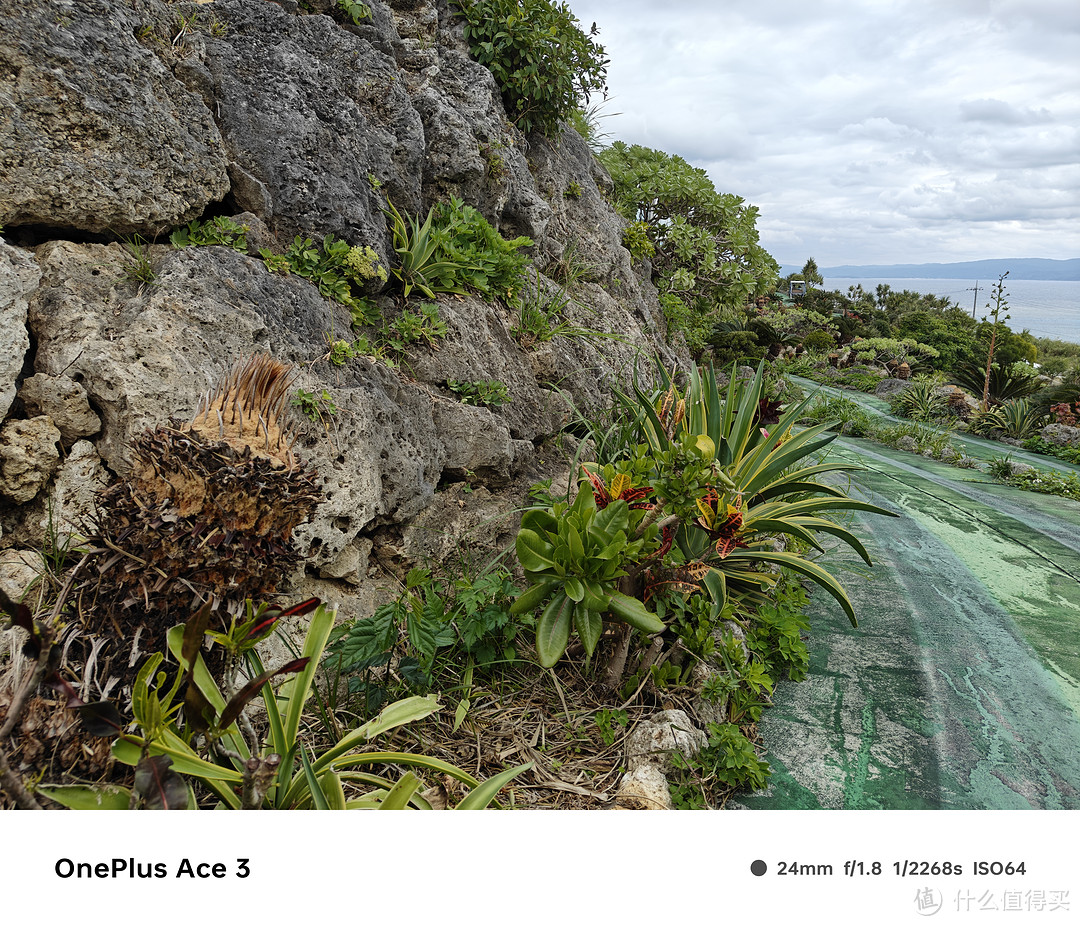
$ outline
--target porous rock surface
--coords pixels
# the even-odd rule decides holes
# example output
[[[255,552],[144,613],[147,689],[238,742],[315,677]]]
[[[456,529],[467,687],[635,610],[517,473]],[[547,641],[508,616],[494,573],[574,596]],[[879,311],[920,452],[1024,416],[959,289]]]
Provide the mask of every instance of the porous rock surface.
[[[35,224],[78,231],[152,234],[201,215],[208,204],[221,198],[229,189],[225,151],[211,111],[176,79],[164,62],[137,38],[147,25],[132,5],[104,0],[5,0],[0,26],[0,196],[0,226]]]
[[[529,484],[545,476],[566,477],[566,457],[553,440],[575,411],[600,409],[657,352],[669,366],[688,355],[665,341],[663,317],[647,272],[620,246],[623,223],[603,197],[612,184],[584,141],[567,127],[558,138],[525,137],[507,120],[493,76],[469,57],[460,25],[446,0],[370,0],[371,18],[357,27],[319,0],[310,14],[288,0],[219,0],[212,4],[169,4],[156,0],[7,0],[0,27],[0,412],[6,444],[0,503],[0,550],[30,550],[43,541],[52,516],[64,539],[86,534],[97,489],[129,471],[131,440],[144,429],[193,415],[200,399],[236,361],[260,350],[297,366],[297,388],[331,397],[336,411],[295,421],[298,457],[316,470],[324,500],[294,535],[306,569],[288,578],[287,590],[330,598],[347,614],[367,613],[409,566],[454,557],[469,535],[506,546]],[[270,273],[256,249],[284,251],[297,235],[319,241],[328,235],[374,249],[386,267],[394,264],[387,207],[418,216],[452,196],[474,206],[506,237],[529,236],[530,283],[551,292],[568,287],[567,319],[602,334],[524,345],[514,336],[515,306],[469,296],[441,295],[435,300],[448,333],[435,347],[412,347],[395,368],[367,356],[331,364],[329,342],[351,336],[349,312],[301,277]],[[171,247],[167,232],[191,220],[225,214],[249,226],[249,254],[223,247]],[[450,380],[504,382],[512,401],[497,408],[469,406],[447,387]],[[403,310],[390,287],[376,297],[384,320]]]

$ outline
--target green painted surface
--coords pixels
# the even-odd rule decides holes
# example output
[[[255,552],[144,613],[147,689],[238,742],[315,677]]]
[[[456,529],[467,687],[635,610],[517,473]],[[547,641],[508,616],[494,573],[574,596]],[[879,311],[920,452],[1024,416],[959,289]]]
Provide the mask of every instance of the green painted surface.
[[[832,548],[824,559],[848,588],[861,624],[853,630],[826,595],[812,596],[811,672],[801,684],[782,683],[761,728],[774,776],[769,790],[740,799],[743,806],[764,809],[1080,808],[1080,504],[1002,486],[977,473],[856,440],[836,441],[834,453],[867,467],[853,477],[851,489],[902,515],[898,518],[855,517],[852,526],[867,542],[876,567],[869,569],[845,547]]]

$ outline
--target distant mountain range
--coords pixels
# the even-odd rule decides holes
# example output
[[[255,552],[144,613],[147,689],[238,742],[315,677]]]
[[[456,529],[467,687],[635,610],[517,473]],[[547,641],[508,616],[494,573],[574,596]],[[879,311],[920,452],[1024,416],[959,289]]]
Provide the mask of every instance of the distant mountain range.
[[[859,279],[868,278],[891,279],[915,278],[930,279],[964,279],[993,280],[1008,270],[1010,279],[1027,280],[1080,281],[1080,258],[1061,260],[1031,258],[1023,259],[1014,258],[945,263],[878,265],[846,265],[818,268],[828,287],[829,277]],[[801,267],[785,267],[781,270],[785,274],[801,271]]]

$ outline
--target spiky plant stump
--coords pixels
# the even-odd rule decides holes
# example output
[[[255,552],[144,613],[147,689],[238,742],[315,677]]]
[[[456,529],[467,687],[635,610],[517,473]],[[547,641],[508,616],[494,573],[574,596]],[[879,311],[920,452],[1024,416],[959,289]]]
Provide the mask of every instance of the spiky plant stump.
[[[193,420],[150,429],[134,440],[132,473],[110,485],[100,497],[96,540],[100,551],[97,575],[83,587],[82,606],[88,629],[137,646],[140,655],[164,650],[166,631],[211,598],[222,602],[266,599],[300,559],[290,542],[293,529],[308,517],[321,498],[312,471],[303,468],[292,452],[294,436],[286,421],[288,391],[296,374],[288,366],[262,354],[234,367],[220,386],[205,396]]]

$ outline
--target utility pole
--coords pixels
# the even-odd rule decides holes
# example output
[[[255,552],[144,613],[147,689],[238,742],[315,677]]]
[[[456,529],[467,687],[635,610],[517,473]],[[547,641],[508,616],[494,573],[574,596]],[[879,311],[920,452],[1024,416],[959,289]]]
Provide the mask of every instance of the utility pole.
[[[974,294],[973,303],[972,318],[975,319],[976,315],[977,297],[979,289],[978,281],[977,280],[974,289],[973,287]],[[972,288],[968,288],[967,291],[972,291]]]

